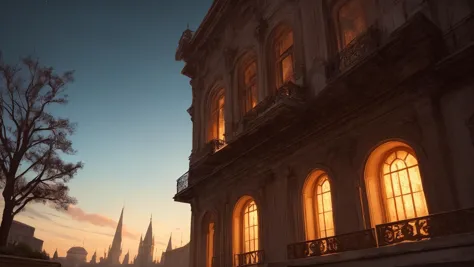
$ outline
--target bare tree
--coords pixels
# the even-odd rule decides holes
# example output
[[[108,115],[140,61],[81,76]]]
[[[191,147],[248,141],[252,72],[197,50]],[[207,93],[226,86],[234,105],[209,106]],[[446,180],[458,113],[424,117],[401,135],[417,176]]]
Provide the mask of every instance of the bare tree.
[[[5,246],[14,216],[23,210],[31,202],[50,203],[57,209],[67,209],[69,205],[77,202],[75,198],[68,196],[69,189],[67,184],[83,166],[82,162],[70,163],[63,160],[61,156],[74,154],[75,152],[68,137],[74,133],[75,125],[66,118],[61,118],[53,115],[51,108],[56,104],[62,105],[67,104],[67,96],[64,92],[67,84],[73,81],[73,72],[69,71],[59,75],[50,67],[40,66],[39,62],[30,57],[24,58],[18,66],[9,65],[4,63],[0,53],[0,189],[3,189],[4,206],[3,215],[0,227],[0,246]]]

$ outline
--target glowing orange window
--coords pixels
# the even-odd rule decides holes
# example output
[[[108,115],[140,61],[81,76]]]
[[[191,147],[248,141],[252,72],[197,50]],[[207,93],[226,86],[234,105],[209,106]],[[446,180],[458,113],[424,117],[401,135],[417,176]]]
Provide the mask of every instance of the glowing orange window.
[[[211,132],[209,136],[209,140],[216,139],[225,140],[224,133],[225,135],[225,117],[224,113],[225,101],[224,90],[220,90],[220,94],[219,92],[217,99],[214,102],[212,107],[211,116]]]
[[[330,236],[334,236],[334,231],[333,212],[332,205],[331,186],[328,177],[325,173],[324,175],[320,177],[318,182],[316,196],[317,194],[317,217],[319,233],[319,238],[322,238]]]
[[[206,238],[207,239],[206,242],[207,247],[206,250],[207,252],[206,267],[212,267],[212,262],[214,251],[214,224],[212,221],[208,226],[208,230]]]
[[[244,111],[247,112],[256,106],[257,102],[257,93],[258,95],[257,88],[257,65],[255,61],[251,63],[245,68],[244,73],[243,103]]]
[[[417,159],[413,154],[403,149],[399,149],[389,154],[385,159],[382,167],[383,183],[385,195],[386,216],[389,222],[397,221],[407,219],[429,215],[428,211]]]
[[[365,7],[370,0],[350,0],[345,3],[339,10],[338,15],[338,20],[340,35],[340,48],[342,49],[352,42],[353,40],[367,29],[367,23],[365,15]]]
[[[285,31],[276,41],[275,45],[276,61],[276,67],[277,71],[276,75],[277,79],[277,87],[281,86],[287,82],[292,81],[294,82],[294,66],[293,43],[293,31]]]
[[[252,200],[248,202],[244,208],[243,213],[243,253],[249,252],[256,251],[259,249],[259,243],[258,220],[258,213],[256,203]]]

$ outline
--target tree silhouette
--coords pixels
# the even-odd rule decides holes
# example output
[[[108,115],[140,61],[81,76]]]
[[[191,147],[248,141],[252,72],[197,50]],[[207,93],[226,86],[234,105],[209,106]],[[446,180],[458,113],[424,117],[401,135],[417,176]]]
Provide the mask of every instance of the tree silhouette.
[[[72,143],[68,138],[75,131],[75,125],[66,118],[61,118],[53,115],[50,108],[57,104],[62,105],[67,104],[66,85],[73,81],[73,72],[69,71],[58,75],[51,67],[40,66],[39,61],[29,57],[22,59],[18,66],[9,65],[4,63],[0,53],[0,189],[3,189],[4,207],[2,221],[0,227],[0,246],[6,246],[9,231],[14,217],[30,202],[51,203],[56,209],[67,209],[69,205],[77,202],[75,198],[68,196],[69,189],[67,184],[83,166],[82,162],[72,163],[65,162],[60,156],[75,154]]]

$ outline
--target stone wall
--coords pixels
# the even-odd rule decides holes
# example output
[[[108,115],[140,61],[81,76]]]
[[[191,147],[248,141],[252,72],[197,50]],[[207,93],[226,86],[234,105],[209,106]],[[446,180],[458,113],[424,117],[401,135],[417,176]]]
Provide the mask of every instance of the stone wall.
[[[5,267],[61,267],[61,263],[43,260],[42,260],[23,258],[11,256],[0,255],[0,266]]]

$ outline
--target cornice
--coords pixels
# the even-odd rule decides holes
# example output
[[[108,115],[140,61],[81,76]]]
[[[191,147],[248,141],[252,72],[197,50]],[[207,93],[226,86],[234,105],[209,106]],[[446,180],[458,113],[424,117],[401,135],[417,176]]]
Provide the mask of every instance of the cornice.
[[[225,10],[229,7],[231,2],[237,2],[234,0],[216,0],[213,4],[200,25],[196,31],[190,43],[191,50],[195,50],[199,49],[211,34],[218,25]]]

